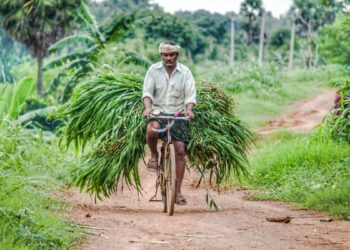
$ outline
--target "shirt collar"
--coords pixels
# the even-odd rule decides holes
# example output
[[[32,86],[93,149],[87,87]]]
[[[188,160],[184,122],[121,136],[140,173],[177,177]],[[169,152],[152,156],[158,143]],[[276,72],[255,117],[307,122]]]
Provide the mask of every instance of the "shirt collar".
[[[174,73],[177,69],[179,72],[182,72],[182,67],[181,69],[180,63],[176,62],[176,66],[174,70]],[[163,66],[165,70],[165,68],[163,62],[159,62],[161,63],[156,67],[159,69],[163,68]]]

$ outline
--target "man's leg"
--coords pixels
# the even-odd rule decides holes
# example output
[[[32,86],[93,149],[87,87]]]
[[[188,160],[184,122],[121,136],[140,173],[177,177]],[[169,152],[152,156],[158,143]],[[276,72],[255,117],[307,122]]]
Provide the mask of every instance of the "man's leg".
[[[186,163],[185,154],[185,143],[181,141],[174,141],[175,150],[176,160],[176,175],[177,179],[176,192],[176,196],[180,196],[181,194],[181,186],[184,175]]]
[[[147,124],[146,141],[149,147],[151,152],[151,156],[150,163],[154,164],[158,164],[158,156],[157,145],[158,141],[159,133],[152,130],[152,128],[157,129],[161,128],[160,127],[160,125],[157,121],[153,121]],[[156,168],[158,166],[156,165],[151,165]]]

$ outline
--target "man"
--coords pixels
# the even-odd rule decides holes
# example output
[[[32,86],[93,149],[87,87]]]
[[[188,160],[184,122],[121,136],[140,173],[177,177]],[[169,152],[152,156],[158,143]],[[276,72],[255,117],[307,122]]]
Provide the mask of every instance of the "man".
[[[167,114],[174,114],[178,112],[184,113],[185,116],[189,116],[192,121],[195,116],[192,110],[196,104],[196,98],[195,83],[191,72],[185,65],[176,62],[181,48],[173,42],[165,42],[160,44],[159,49],[162,61],[151,66],[147,73],[144,81],[143,94],[142,98],[145,107],[144,116],[146,118],[150,117],[151,112],[155,109]],[[181,185],[184,175],[186,162],[185,155],[185,145],[189,140],[189,126],[188,121],[180,120],[176,120],[171,130],[171,134],[175,148],[176,162],[177,167],[176,172],[177,183],[176,188],[176,205],[187,205],[186,200],[181,193]],[[158,129],[165,126],[165,121],[155,118],[150,120],[147,126],[147,131],[146,140],[151,152],[151,157],[147,165],[148,169],[153,171],[157,168],[159,155],[157,149],[157,145],[159,134],[151,129]]]

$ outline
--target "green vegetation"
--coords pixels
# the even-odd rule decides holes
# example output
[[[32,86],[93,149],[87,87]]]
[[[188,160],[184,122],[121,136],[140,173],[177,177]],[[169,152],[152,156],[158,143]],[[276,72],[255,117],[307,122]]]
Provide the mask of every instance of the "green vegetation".
[[[327,25],[321,28],[318,39],[320,50],[320,54],[330,62],[334,63],[345,64],[350,65],[350,51],[346,37],[347,37],[348,33],[345,29],[344,31],[345,22],[347,21],[348,17],[342,16],[337,19],[335,23]]]
[[[66,249],[72,246],[77,235],[73,229],[59,215],[67,206],[67,205],[52,198],[52,192],[60,188],[65,182],[69,180],[69,171],[73,166],[75,161],[71,154],[63,154],[57,147],[57,140],[53,138],[48,138],[39,132],[35,133],[27,131],[23,129],[1,129],[0,136],[0,240],[0,249]]]
[[[202,78],[207,79],[211,81],[221,85],[227,90],[232,93],[249,92],[253,93],[254,95],[258,96],[264,93],[269,93],[280,86],[280,80],[277,73],[278,69],[277,65],[270,64],[260,67],[255,61],[250,63],[246,63],[238,64],[234,67],[222,64],[217,65],[214,67],[208,63],[210,65],[201,65],[198,69],[196,73]],[[210,67],[211,71],[205,70]]]
[[[350,114],[350,81],[341,82],[337,85],[341,88],[338,90],[339,100],[337,106],[332,112],[328,113],[319,127],[318,139],[321,141],[328,141],[332,139],[336,141],[344,141],[350,144],[350,120],[349,122]]]
[[[350,151],[350,147],[347,143],[327,142],[319,142],[312,137],[306,136],[294,135],[290,133],[284,133],[275,135],[267,141],[262,143],[254,153],[250,160],[251,166],[252,178],[249,183],[251,187],[263,190],[252,198],[259,199],[268,199],[297,202],[308,208],[314,209],[330,213],[336,217],[344,219],[350,217],[350,175],[349,168],[350,160],[349,155]]]

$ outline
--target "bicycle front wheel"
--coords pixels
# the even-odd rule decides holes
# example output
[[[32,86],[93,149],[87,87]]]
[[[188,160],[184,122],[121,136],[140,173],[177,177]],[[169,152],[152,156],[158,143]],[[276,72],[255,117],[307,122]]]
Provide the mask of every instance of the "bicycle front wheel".
[[[163,212],[166,213],[167,211],[167,206],[166,185],[166,152],[165,147],[163,144],[161,151],[161,164],[160,179],[160,183],[161,191],[163,206]]]
[[[167,152],[166,169],[166,190],[167,208],[169,216],[172,216],[174,212],[174,208],[176,191],[176,166],[175,149],[173,144],[169,144]]]

